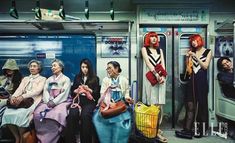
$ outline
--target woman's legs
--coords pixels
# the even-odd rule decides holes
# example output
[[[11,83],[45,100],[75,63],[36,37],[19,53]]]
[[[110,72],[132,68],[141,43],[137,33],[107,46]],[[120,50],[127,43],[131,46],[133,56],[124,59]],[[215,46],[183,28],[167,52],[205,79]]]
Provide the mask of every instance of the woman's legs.
[[[163,116],[163,105],[159,105],[160,107],[159,120],[158,118],[159,122],[158,120],[159,124],[159,127],[157,136],[160,140],[162,142],[166,142],[169,140],[167,138],[163,136],[163,132],[164,131],[160,130],[160,126],[162,122]]]
[[[66,126],[64,130],[65,138],[65,143],[76,143],[76,134],[78,134],[79,128],[79,117],[80,119],[79,114],[79,108],[70,108],[69,113],[69,115],[68,115],[66,120],[67,122]]]
[[[97,137],[93,135],[95,134],[94,133],[95,129],[93,125],[92,120],[93,111],[95,107],[95,105],[91,104],[89,105],[87,105],[82,107],[81,118],[81,130],[80,135],[81,143],[91,143],[92,141],[92,137]]]
[[[178,137],[192,139],[193,135],[192,129],[194,121],[195,121],[195,106],[193,102],[187,102],[185,106],[186,106],[186,112],[184,121],[184,125],[183,130],[179,131],[175,131],[176,136]]]
[[[192,130],[193,124],[195,120],[195,106],[193,102],[187,102],[186,109],[185,121],[184,128],[185,130],[190,131]]]
[[[20,143],[21,141],[21,139],[19,131],[17,126],[9,124],[9,125],[6,126],[11,130],[9,131],[11,131],[15,138],[15,143]]]
[[[207,116],[209,116],[208,109],[208,104],[207,100],[205,99],[206,101],[202,102],[198,102],[198,111],[196,119],[197,123],[197,133],[199,133],[198,136],[195,137],[201,137],[206,134],[206,132],[208,129],[208,121],[209,117]]]

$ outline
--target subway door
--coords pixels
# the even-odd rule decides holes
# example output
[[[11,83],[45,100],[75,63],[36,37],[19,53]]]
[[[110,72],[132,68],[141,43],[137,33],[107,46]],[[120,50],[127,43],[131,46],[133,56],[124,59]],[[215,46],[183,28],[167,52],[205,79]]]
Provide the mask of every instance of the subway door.
[[[144,26],[140,28],[140,37],[139,35],[140,50],[143,46],[143,41],[145,34],[151,31],[153,31],[157,33],[158,34],[159,42],[159,46],[163,51],[167,73],[166,86],[166,103],[163,107],[163,121],[161,126],[164,128],[171,128],[172,124],[172,79],[172,58],[173,52],[172,47],[172,27],[144,27]],[[146,73],[143,73],[143,64],[145,64],[143,60],[142,56],[139,57],[141,57],[140,61],[138,65],[139,73],[138,75],[139,79],[138,79],[140,87],[140,95],[139,100],[142,100],[143,88],[144,84],[143,83],[143,77],[144,77]]]
[[[190,47],[189,42],[189,37],[194,34],[200,34],[203,38],[205,42],[204,48],[205,47],[206,49],[207,41],[206,32],[206,28],[202,27],[174,27],[173,30],[174,35],[173,37],[174,47],[173,62],[174,60],[173,67],[175,68],[172,68],[174,73],[173,90],[174,96],[172,96],[173,100],[174,100],[173,105],[173,110],[174,114],[173,117],[174,121],[173,128],[175,123],[176,127],[182,127],[183,121],[185,114],[184,102],[184,98],[186,95],[186,90],[187,78],[188,78],[185,74],[186,67],[185,62],[186,54]]]

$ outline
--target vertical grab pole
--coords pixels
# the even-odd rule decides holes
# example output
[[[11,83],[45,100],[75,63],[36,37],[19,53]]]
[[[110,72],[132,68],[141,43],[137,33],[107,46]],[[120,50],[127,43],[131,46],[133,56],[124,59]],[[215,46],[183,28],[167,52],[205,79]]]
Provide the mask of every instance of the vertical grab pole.
[[[129,85],[131,85],[131,33],[132,23],[130,20],[128,23],[128,42],[129,44],[128,49],[129,47],[128,56],[128,71],[129,81]]]
[[[233,31],[234,29],[233,38],[233,67],[234,77],[235,77],[234,66],[235,68],[235,19],[233,22]],[[235,78],[233,80],[233,84],[235,88]]]

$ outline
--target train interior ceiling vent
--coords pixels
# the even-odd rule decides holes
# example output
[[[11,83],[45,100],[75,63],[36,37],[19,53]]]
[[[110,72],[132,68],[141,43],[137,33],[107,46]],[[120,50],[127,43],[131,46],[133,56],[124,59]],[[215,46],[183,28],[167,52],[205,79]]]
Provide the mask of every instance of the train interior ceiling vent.
[[[235,20],[229,19],[226,20],[222,22],[215,21],[214,24],[215,24],[214,29],[215,27],[215,32],[221,32],[224,33],[222,32],[229,33],[233,34],[234,30],[233,32],[234,28],[233,24],[235,21]]]
[[[54,21],[23,21],[17,20],[15,21],[0,21],[0,32],[8,31],[9,32],[13,32],[25,30],[28,31],[47,31],[54,30],[67,31],[74,30],[78,32],[96,32],[100,31],[105,32],[105,31],[122,32],[128,32],[129,24],[130,23],[134,23],[130,21],[64,21],[60,22]]]

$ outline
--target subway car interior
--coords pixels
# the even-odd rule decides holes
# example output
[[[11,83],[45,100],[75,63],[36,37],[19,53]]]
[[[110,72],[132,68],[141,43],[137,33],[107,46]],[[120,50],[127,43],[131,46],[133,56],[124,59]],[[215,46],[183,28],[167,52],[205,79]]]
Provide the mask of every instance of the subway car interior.
[[[106,66],[109,61],[117,61],[120,63],[122,70],[121,74],[127,78],[131,97],[134,101],[130,108],[132,110],[133,121],[132,125],[135,126],[136,118],[134,109],[135,105],[142,101],[145,74],[143,69],[145,63],[141,51],[143,46],[146,33],[154,31],[158,34],[159,46],[163,52],[167,76],[165,80],[165,103],[161,111],[162,121],[159,127],[163,132],[169,143],[235,143],[235,93],[229,97],[225,96],[220,86],[217,76],[219,72],[217,68],[217,62],[220,57],[228,57],[232,62],[234,68],[235,64],[235,0],[199,0],[195,1],[185,0],[167,0],[163,1],[159,0],[62,0],[0,0],[0,65],[1,69],[7,59],[15,59],[23,76],[29,75],[28,62],[33,59],[41,61],[43,65],[43,70],[41,74],[47,78],[51,75],[51,63],[55,58],[64,61],[64,69],[63,73],[72,81],[80,71],[79,64],[82,59],[87,58],[91,61],[95,71],[100,80],[100,86],[102,81],[107,75],[107,71]],[[186,139],[176,137],[175,131],[182,129],[186,112],[184,100],[189,81],[185,77],[185,71],[186,67],[185,60],[186,55],[191,46],[189,42],[190,37],[195,34],[200,35],[204,40],[204,48],[211,50],[212,56],[207,72],[208,88],[208,99],[209,129],[205,136],[201,138]],[[16,142],[9,129],[5,126],[1,126],[0,133],[0,142],[12,143]],[[158,140],[138,139],[136,132],[136,128],[132,127],[129,139],[129,143],[150,142],[162,142]],[[235,86],[235,80],[233,77],[233,86]],[[4,72],[0,70],[0,76]]]

